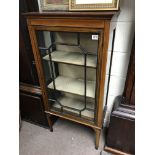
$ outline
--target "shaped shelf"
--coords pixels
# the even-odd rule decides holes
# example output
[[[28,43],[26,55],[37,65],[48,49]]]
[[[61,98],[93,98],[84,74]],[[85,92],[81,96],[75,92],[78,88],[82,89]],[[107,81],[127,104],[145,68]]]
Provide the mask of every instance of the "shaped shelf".
[[[84,96],[84,80],[82,79],[76,79],[68,77],[62,76],[58,76],[55,80],[56,90],[57,90],[70,93],[78,95]],[[86,96],[88,97],[95,98],[95,82],[93,81],[87,81],[87,87]],[[48,86],[48,88],[53,89],[53,82],[51,82]]]
[[[75,98],[71,98],[67,96],[63,95],[65,96],[61,96],[58,100],[63,106],[65,106],[73,108],[80,110],[82,110],[84,107],[85,106],[83,101],[80,100]],[[88,117],[86,118],[94,119],[94,112],[86,109],[82,111],[81,114],[82,117]],[[61,106],[56,102],[55,101],[52,105],[51,103],[51,110],[54,109],[58,109],[59,111],[61,110]],[[67,108],[63,107],[63,110],[67,112],[73,113],[77,115],[79,115],[79,111],[74,110]],[[94,108],[94,104],[92,103],[87,103],[87,108],[93,109]]]
[[[78,65],[83,66],[84,64],[84,57],[81,53],[77,52],[60,51],[59,51],[55,51],[51,53],[52,60],[56,62],[59,62],[69,64]],[[97,59],[97,56],[93,55],[87,55],[87,67],[97,68],[96,67]],[[49,55],[47,55],[42,58],[45,60],[49,60]]]

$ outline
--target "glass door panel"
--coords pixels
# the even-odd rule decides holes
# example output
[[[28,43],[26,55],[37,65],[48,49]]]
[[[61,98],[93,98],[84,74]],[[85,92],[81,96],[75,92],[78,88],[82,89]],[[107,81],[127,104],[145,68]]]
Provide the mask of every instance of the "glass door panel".
[[[81,32],[67,32],[45,31],[36,31],[39,51],[42,59],[42,65],[43,67],[49,104],[51,111],[55,111],[69,114],[89,120],[94,121],[95,117],[96,101],[96,82],[97,60],[99,39],[99,33]]]

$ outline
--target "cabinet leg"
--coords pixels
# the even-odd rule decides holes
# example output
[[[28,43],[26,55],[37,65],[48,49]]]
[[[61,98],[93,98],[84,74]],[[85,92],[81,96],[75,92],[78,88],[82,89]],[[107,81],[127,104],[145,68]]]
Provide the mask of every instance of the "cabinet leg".
[[[95,139],[95,148],[98,149],[99,145],[100,136],[101,132],[101,129],[95,129],[96,138]]]
[[[49,114],[46,114],[48,122],[50,129],[51,132],[53,132],[53,124],[51,120],[51,118]]]

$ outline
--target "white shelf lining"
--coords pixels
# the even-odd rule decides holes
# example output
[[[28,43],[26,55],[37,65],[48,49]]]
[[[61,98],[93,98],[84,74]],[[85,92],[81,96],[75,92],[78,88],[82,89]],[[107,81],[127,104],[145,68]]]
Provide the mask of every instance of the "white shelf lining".
[[[58,100],[62,105],[67,106],[73,108],[77,108],[75,109],[82,110],[84,107],[84,102],[80,100],[75,98],[71,98],[66,96],[63,96],[58,99]],[[94,118],[94,112],[92,111],[88,111],[86,108],[85,110],[81,112],[81,116],[86,117],[88,117],[92,119]],[[61,109],[61,106],[56,102],[54,102],[51,106],[52,109],[55,108]],[[79,114],[79,112],[68,108],[63,108],[63,110],[77,114]],[[93,109],[94,107],[94,103],[87,103],[87,107]]]
[[[52,60],[56,62],[68,63],[69,64],[78,65],[83,66],[84,64],[84,57],[81,53],[77,52],[61,51],[55,51],[51,53]],[[87,55],[87,67],[91,67],[95,68],[97,63],[97,56],[91,55]],[[47,55],[42,58],[45,60],[49,60],[49,55]]]
[[[85,95],[84,92],[84,80],[82,79],[76,79],[68,77],[62,76],[58,76],[55,80],[56,90],[57,90],[61,91],[75,94],[84,96]],[[95,82],[93,81],[87,81],[87,85],[86,96],[88,97],[95,98]],[[54,89],[53,84],[53,82],[51,82],[48,86],[48,88],[53,89]]]

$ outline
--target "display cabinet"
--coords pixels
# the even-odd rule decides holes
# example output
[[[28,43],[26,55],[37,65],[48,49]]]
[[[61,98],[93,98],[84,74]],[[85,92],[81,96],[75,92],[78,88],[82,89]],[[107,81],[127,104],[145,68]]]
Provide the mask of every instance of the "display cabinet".
[[[103,100],[106,66],[110,21],[112,17],[116,12],[91,12],[87,13],[69,12],[53,12],[51,13],[28,13],[26,14],[30,37],[36,64],[40,84],[43,96],[45,107],[45,112],[47,116],[49,125],[52,131],[53,122],[50,117],[55,116],[59,117],[79,123],[93,128],[96,134],[96,140],[95,145],[98,149],[100,135],[102,126],[103,108]]]

